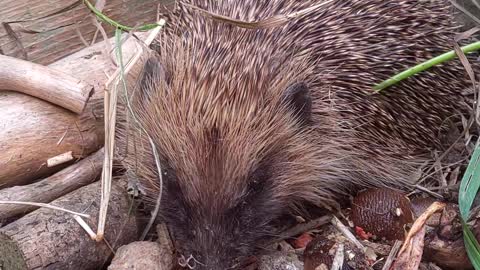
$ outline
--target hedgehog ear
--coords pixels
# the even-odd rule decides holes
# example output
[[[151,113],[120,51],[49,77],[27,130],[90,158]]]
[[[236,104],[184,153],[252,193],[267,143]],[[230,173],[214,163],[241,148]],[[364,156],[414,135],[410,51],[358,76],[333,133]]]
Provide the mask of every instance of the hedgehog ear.
[[[312,101],[311,97],[310,92],[306,84],[302,82],[298,82],[288,86],[283,95],[283,100],[287,106],[292,109],[294,113],[303,124],[309,124],[311,119],[312,107]]]
[[[152,56],[147,59],[145,63],[141,74],[140,75],[138,85],[139,96],[140,100],[147,100],[152,95],[150,95],[155,89],[159,82],[163,80],[168,84],[169,82],[169,77],[167,72],[165,68],[159,60],[158,58]]]

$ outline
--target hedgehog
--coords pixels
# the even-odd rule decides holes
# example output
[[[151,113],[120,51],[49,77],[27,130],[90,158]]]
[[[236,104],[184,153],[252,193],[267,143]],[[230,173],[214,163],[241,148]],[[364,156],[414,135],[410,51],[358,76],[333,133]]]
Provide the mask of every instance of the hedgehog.
[[[146,190],[146,196],[153,202],[160,198],[159,219],[167,224],[183,263],[196,269],[239,269],[248,258],[265,250],[264,244],[279,237],[278,221],[283,217],[301,213],[308,204],[323,209],[334,209],[340,199],[360,188],[373,186],[409,189],[418,167],[430,160],[432,150],[441,147],[440,135],[447,119],[470,112],[470,101],[460,93],[471,85],[460,61],[454,60],[412,77],[377,94],[373,90],[374,85],[405,69],[452,49],[455,35],[460,27],[448,1],[388,0],[274,0],[268,1],[246,0],[187,0],[179,3],[174,11],[169,14],[166,27],[157,38],[154,52],[148,59],[136,85],[129,94],[127,123],[119,127],[117,142],[128,150],[122,160],[128,173],[136,178]],[[204,15],[197,8],[240,21],[253,22],[298,13],[279,25],[251,29]]]

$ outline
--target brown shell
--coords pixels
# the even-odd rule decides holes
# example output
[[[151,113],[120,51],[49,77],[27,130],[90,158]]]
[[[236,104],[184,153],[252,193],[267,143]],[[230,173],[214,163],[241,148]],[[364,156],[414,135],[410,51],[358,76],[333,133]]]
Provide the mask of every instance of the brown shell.
[[[413,221],[413,215],[410,201],[403,193],[385,188],[380,189],[370,189],[360,193],[355,197],[352,203],[352,210],[351,217],[354,225],[363,229],[366,233],[370,233],[378,237],[385,238],[389,240],[398,239],[403,239],[405,235],[405,226]]]

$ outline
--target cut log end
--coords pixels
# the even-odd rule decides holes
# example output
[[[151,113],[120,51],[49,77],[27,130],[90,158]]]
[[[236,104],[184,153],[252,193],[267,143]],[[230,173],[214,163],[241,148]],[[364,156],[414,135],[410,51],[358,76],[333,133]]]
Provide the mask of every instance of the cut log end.
[[[130,203],[124,189],[113,183],[109,212],[106,220],[109,227],[104,238],[109,242],[94,242],[84,230],[71,215],[49,209],[39,209],[5,226],[0,229],[0,261],[4,260],[2,269],[14,270],[21,269],[35,270],[40,269],[63,269],[67,270],[86,269],[97,269],[108,261],[112,254],[111,246],[114,250],[119,246],[129,243],[135,240],[138,234],[135,217],[130,215]],[[52,202],[51,204],[79,212],[83,212],[92,216],[91,220],[85,220],[94,231],[100,204],[98,193],[102,184],[98,181],[68,194]]]
[[[12,238],[5,234],[0,232],[0,254],[2,254],[5,256],[0,257],[0,263],[1,269],[7,269],[24,270],[28,269],[25,259],[25,255],[17,244]]]

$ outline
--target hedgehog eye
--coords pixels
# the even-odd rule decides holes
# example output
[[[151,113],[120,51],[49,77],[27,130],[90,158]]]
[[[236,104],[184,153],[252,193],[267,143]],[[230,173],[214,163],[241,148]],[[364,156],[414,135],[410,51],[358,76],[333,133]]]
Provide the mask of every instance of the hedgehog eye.
[[[312,102],[310,92],[308,88],[304,82],[298,82],[288,86],[283,95],[283,102],[292,109],[294,113],[298,118],[302,124],[306,124],[310,123],[311,114],[312,106]]]
[[[247,196],[251,196],[253,194],[257,194],[261,192],[265,187],[269,178],[270,177],[268,168],[265,166],[260,166],[257,168],[250,174],[249,178],[248,191],[247,190],[248,194]]]

